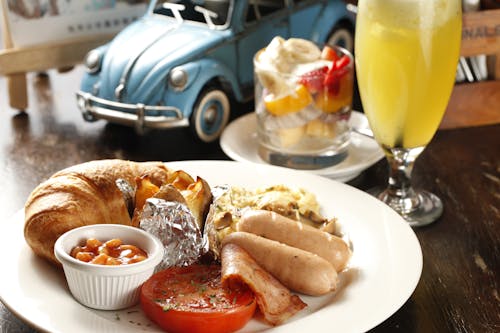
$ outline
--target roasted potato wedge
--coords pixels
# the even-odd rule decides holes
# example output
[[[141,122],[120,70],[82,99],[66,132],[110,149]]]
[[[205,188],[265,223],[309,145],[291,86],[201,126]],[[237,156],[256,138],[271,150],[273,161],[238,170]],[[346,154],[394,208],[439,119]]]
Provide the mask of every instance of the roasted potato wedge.
[[[144,175],[146,176],[141,176],[136,178],[135,204],[135,209],[142,209],[147,199],[151,197],[161,189],[151,182],[150,176]]]
[[[195,218],[200,230],[203,230],[206,218],[212,199],[212,194],[210,186],[204,179],[197,177],[196,181],[188,174],[181,170],[177,170],[170,175],[166,183],[159,187],[152,183],[148,176],[136,178],[135,208],[133,220],[133,225],[139,225],[138,214],[142,210],[147,199],[153,197],[171,201],[179,202],[184,204],[188,207]]]
[[[167,181],[167,183],[172,185],[176,187],[177,189],[182,190],[186,190],[191,184],[195,182],[195,181],[189,174],[182,170],[177,170],[172,173],[169,177]]]
[[[176,187],[171,184],[168,184],[161,186],[160,190],[152,196],[155,198],[162,199],[167,201],[178,202],[188,206],[188,203],[186,199],[181,192]]]
[[[197,177],[196,182],[191,183],[186,189],[181,192],[187,202],[188,207],[198,223],[200,230],[203,230],[205,224],[205,220],[209,210],[213,198],[210,186],[203,178]]]

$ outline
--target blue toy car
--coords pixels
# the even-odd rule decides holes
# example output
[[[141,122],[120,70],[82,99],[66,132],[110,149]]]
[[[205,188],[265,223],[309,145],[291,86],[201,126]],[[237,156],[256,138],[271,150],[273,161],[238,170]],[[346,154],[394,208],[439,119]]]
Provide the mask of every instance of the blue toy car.
[[[228,121],[230,113],[230,97],[239,102],[249,101],[253,96],[253,57],[256,52],[267,45],[274,36],[306,38],[318,42],[332,42],[352,49],[353,16],[346,10],[346,4],[340,0],[206,0],[170,1],[152,0],[144,16],[124,29],[109,43],[90,51],[85,58],[86,71],[81,83],[81,90],[77,92],[77,103],[86,121],[105,119],[111,122],[134,126],[140,133],[146,128],[167,128],[191,126],[200,140],[210,142],[218,138]]]

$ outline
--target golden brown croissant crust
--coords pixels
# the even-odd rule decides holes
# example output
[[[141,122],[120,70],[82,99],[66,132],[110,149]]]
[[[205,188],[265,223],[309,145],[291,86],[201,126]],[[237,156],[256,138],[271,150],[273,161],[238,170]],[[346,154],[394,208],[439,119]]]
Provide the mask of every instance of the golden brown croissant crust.
[[[137,176],[148,175],[152,182],[158,186],[166,182],[171,171],[162,162],[137,162],[118,160],[98,160],[76,165],[60,171],[55,174],[35,188],[29,197],[25,205],[25,220],[24,235],[27,242],[36,254],[54,263],[58,264],[53,253],[53,246],[58,237],[67,231],[84,225],[109,223],[131,225],[131,221],[123,195],[116,185],[116,180],[120,178],[133,185]]]

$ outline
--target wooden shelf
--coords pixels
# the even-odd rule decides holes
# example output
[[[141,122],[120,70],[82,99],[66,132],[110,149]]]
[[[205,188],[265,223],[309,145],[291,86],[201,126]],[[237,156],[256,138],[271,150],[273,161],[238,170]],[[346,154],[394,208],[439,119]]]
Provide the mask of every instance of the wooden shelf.
[[[111,39],[113,35],[98,35],[98,36],[82,38],[75,40],[66,41],[21,48],[7,48],[0,51],[0,75],[6,75],[47,70],[53,68],[59,68],[70,67],[75,65],[81,63],[88,51],[100,45],[104,44]]]
[[[446,112],[440,126],[441,129],[449,129],[454,128],[487,125],[500,123],[500,81],[486,81],[474,83],[459,84],[455,86]]]
[[[466,57],[484,54],[489,56],[489,81],[476,82],[472,83],[464,83],[456,85],[452,93],[448,107],[440,127],[442,129],[487,125],[500,123],[500,9],[464,13],[463,18],[463,29],[461,51],[461,55]]]

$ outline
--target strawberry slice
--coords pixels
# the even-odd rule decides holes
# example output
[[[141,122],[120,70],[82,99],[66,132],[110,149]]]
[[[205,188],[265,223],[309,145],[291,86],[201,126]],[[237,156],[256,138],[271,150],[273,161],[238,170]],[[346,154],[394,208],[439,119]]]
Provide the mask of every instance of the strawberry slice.
[[[325,75],[329,69],[328,66],[323,66],[323,67],[313,70],[304,74],[300,77],[298,82],[302,84],[307,88],[309,92],[313,94],[323,89]]]
[[[334,62],[338,60],[338,57],[336,52],[333,48],[328,46],[324,46],[322,50],[321,57],[321,59],[328,60]]]
[[[335,75],[326,75],[323,83],[327,90],[329,92],[334,95],[337,95],[339,91],[340,85],[340,78]]]
[[[340,79],[350,71],[347,67],[351,59],[345,55],[336,61],[332,63],[332,65],[327,72],[325,76],[323,81],[323,85],[327,88],[328,91],[335,95],[338,94],[340,83]]]
[[[350,61],[350,59],[347,55],[343,55],[342,57],[335,62],[335,67],[338,69],[342,68],[348,65]]]

